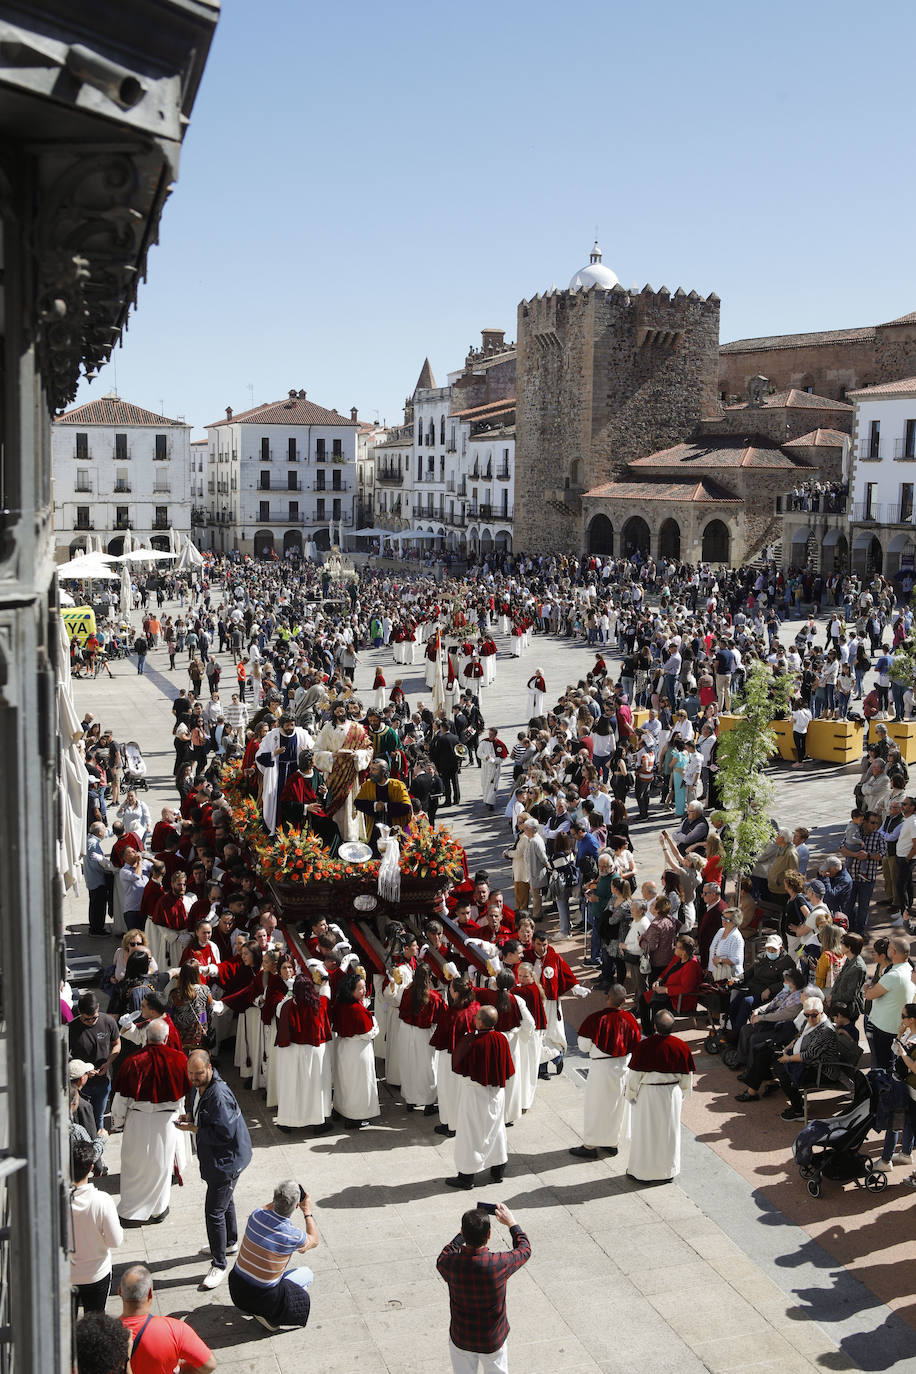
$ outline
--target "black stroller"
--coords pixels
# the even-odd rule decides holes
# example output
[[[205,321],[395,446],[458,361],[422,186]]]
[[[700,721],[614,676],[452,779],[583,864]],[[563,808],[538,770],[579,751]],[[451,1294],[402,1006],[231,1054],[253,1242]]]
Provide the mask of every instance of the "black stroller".
[[[888,1185],[887,1175],[874,1169],[873,1160],[859,1149],[876,1123],[877,1095],[875,1086],[863,1072],[853,1074],[854,1091],[852,1108],[832,1119],[811,1121],[802,1130],[793,1143],[793,1155],[801,1177],[805,1179],[808,1192],[814,1198],[820,1197],[822,1178],[845,1184],[850,1181],[873,1192],[883,1191]]]
[[[127,742],[124,747],[125,766],[122,780],[122,784],[125,790],[149,790],[149,785],[147,779],[147,768],[137,741],[133,740]]]

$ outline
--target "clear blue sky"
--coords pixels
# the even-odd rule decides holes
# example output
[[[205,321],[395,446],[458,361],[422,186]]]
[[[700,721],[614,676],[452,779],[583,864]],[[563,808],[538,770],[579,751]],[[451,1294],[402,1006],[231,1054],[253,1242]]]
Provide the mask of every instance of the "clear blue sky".
[[[116,354],[118,391],[126,398],[201,426],[236,408],[273,399],[302,386],[317,403],[395,422],[427,354],[440,382],[486,325],[502,326],[514,339],[517,302],[567,280],[586,261],[596,227],[606,262],[624,282],[720,294],[722,338],[874,323],[916,309],[913,226],[916,215],[910,61],[916,34],[916,8],[899,0],[876,5],[820,0],[754,6],[719,0],[623,5],[617,0],[467,0],[462,6],[366,3],[304,5],[298,0],[230,0],[222,15],[186,140],[179,177],[124,346]],[[115,385],[111,365],[77,399],[92,399]]]

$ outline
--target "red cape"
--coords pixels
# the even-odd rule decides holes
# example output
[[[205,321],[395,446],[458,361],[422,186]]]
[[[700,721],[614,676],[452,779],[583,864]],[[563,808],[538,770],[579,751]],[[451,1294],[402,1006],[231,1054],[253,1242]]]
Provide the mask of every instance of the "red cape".
[[[301,1007],[291,999],[283,1004],[278,1015],[277,1023],[276,1046],[280,1048],[287,1047],[292,1044],[305,1044],[316,1046],[331,1040],[331,1025],[328,1012],[328,998],[319,997],[317,1008]]]
[[[171,823],[163,820],[159,820],[154,827],[149,847],[151,851],[155,852],[164,847],[166,837],[173,836],[177,837],[179,833]]]
[[[593,1041],[596,1048],[606,1055],[617,1058],[633,1052],[641,1039],[641,1032],[637,1022],[630,1012],[622,1009],[605,1008],[586,1017],[579,1028],[578,1036]]]
[[[333,1002],[331,1009],[331,1024],[334,1031],[340,1038],[345,1038],[367,1034],[372,1030],[374,1022],[372,1014],[359,1001],[352,1003]]]
[[[629,1067],[634,1070],[683,1074],[695,1071],[695,1063],[691,1052],[686,1042],[673,1035],[654,1034],[640,1041],[633,1053]]]
[[[183,1100],[190,1090],[187,1074],[187,1058],[183,1052],[162,1044],[149,1046],[125,1060],[118,1073],[115,1086],[117,1092],[134,1100],[154,1103]]]
[[[435,1023],[437,1011],[443,1000],[441,994],[435,991],[431,991],[429,1001],[414,1012],[412,1005],[411,989],[407,989],[403,996],[398,1009],[399,1019],[405,1023],[420,1028],[429,1028]]]
[[[475,999],[468,1008],[458,1009],[451,1003],[443,1000],[437,1012],[435,1029],[430,1041],[430,1047],[453,1054],[457,1043],[473,1032],[473,1021],[480,1004]]]
[[[509,991],[510,1005],[508,1011],[499,1011],[498,1004],[499,990],[482,988],[477,992],[481,1004],[492,1006],[497,1009],[498,1014],[497,1029],[505,1033],[516,1028],[521,1024],[522,1018],[521,1012],[513,995],[514,990]]]
[[[188,915],[183,896],[177,896],[170,891],[163,894],[154,910],[152,918],[154,924],[175,931],[182,931],[188,928]]]
[[[556,1001],[579,982],[567,962],[549,945],[542,961],[541,982],[548,1000]],[[554,977],[545,979],[544,973],[548,967],[554,969]]]
[[[541,1030],[546,1029],[547,1023],[547,1016],[543,998],[537,986],[533,984],[522,985],[517,984],[515,991],[525,1002],[534,1020],[535,1028]]]
[[[495,1029],[479,1033],[458,1045],[452,1062],[454,1071],[483,1086],[505,1087],[506,1082],[515,1074],[515,1068],[507,1039],[503,1033]]]

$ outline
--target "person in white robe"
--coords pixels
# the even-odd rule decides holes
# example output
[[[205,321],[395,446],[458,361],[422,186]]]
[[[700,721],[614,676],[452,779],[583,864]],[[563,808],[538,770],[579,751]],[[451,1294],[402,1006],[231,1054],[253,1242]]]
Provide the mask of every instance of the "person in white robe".
[[[332,1105],[332,1036],[328,1011],[329,987],[326,974],[317,989],[310,973],[297,975],[291,995],[280,1003],[276,1016],[277,1033],[273,1052],[276,1060],[277,1111],[274,1124],[284,1133],[307,1126],[323,1129],[329,1121]],[[312,992],[306,985],[312,983]]]
[[[398,1087],[401,1083],[401,1070],[399,1054],[399,1047],[401,1024],[399,1016],[400,1004],[406,990],[410,987],[413,977],[413,971],[409,963],[396,964],[388,973],[388,981],[383,985],[382,1000],[388,1004],[386,1057],[385,1062],[385,1077],[387,1085]]]
[[[344,1119],[346,1124],[356,1128],[380,1115],[380,1111],[373,1044],[379,1033],[377,1022],[368,1010],[365,979],[361,969],[345,975],[332,1010],[332,1026],[334,1030],[334,1108]]]
[[[284,715],[279,726],[267,732],[262,741],[255,760],[261,776],[261,801],[264,824],[270,833],[274,833],[278,821],[279,798],[290,772],[297,766],[300,750],[313,748],[313,738],[307,730],[296,725],[292,715]]]
[[[186,1163],[186,1143],[175,1123],[184,1106],[185,1093],[189,1090],[184,1053],[166,1046],[169,1029],[165,1019],[157,1018],[148,1025],[146,1048],[125,1060],[119,1071],[111,1104],[112,1129],[122,1131],[119,1216],[123,1222],[136,1223],[162,1219],[168,1210],[173,1172],[177,1169],[179,1177]]]
[[[475,1173],[489,1167],[491,1183],[502,1182],[508,1157],[508,1143],[505,1120],[505,1101],[506,1083],[515,1071],[507,1039],[496,1027],[498,1016],[495,1007],[483,1006],[475,1014],[475,1034],[464,1038],[456,1047],[454,1068],[460,1079],[456,1136],[454,1142],[456,1176],[445,1179],[447,1186],[468,1190],[473,1187]]]
[[[687,1044],[670,1033],[675,1018],[667,1011],[659,1011],[655,1018],[656,1033],[640,1042],[631,1058],[626,1093],[632,1106],[630,1151],[627,1175],[639,1181],[665,1181],[676,1177],[680,1170],[681,1138],[681,1111],[684,1092],[691,1092],[694,1062]]]
[[[353,842],[359,840],[359,814],[355,808],[355,798],[360,786],[359,773],[368,768],[374,753],[368,733],[358,722],[349,719],[345,702],[336,702],[332,709],[332,719],[322,726],[315,742],[314,765],[323,773],[329,786],[329,802],[335,790],[335,763],[351,760],[353,776],[348,795],[331,816],[339,830],[342,841]]]
[[[571,1154],[586,1158],[597,1158],[599,1146],[613,1156],[628,1141],[630,1132],[630,1108],[626,1096],[628,1069],[631,1054],[641,1038],[638,1022],[624,1007],[627,995],[625,988],[616,983],[608,991],[604,1008],[587,1016],[579,1028],[578,1045],[580,1052],[589,1056],[589,1066],[584,1093],[583,1144],[570,1150]]]
[[[546,689],[541,669],[537,668],[527,684],[528,690],[528,714],[529,718],[543,715],[546,697]]]
[[[477,750],[481,771],[482,800],[490,809],[494,808],[499,787],[501,770],[503,759],[508,757],[506,746],[498,739],[495,728],[491,726],[486,736],[479,741]]]

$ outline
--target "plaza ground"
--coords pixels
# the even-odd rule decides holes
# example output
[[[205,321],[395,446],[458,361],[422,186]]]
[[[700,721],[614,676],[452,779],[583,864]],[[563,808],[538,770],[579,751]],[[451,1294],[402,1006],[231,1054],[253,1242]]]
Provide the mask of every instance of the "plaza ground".
[[[580,1143],[585,1062],[572,1050],[563,1075],[540,1084],[534,1108],[509,1132],[510,1162],[503,1186],[481,1185],[471,1197],[506,1201],[532,1240],[532,1259],[509,1284],[510,1367],[525,1374],[660,1371],[795,1371],[916,1368],[916,1306],[912,1294],[914,1192],[894,1183],[880,1196],[826,1182],[820,1200],[809,1198],[790,1160],[796,1125],[780,1121],[778,1095],[752,1108],[735,1104],[736,1077],[702,1050],[703,1033],[687,1020],[683,1032],[697,1058],[696,1090],[684,1107],[683,1172],[674,1184],[647,1187],[625,1178],[627,1155],[585,1163],[569,1156],[568,1147]],[[153,1270],[159,1312],[187,1317],[231,1374],[292,1374],[308,1366],[329,1374],[446,1374],[447,1294],[433,1267],[438,1250],[455,1234],[467,1198],[442,1186],[453,1169],[452,1145],[433,1133],[434,1120],[407,1113],[381,1083],[382,1117],[367,1130],[315,1138],[277,1133],[261,1096],[243,1089],[232,1067],[223,1066],[249,1121],[256,1153],[236,1192],[240,1226],[281,1177],[297,1176],[313,1195],[322,1246],[308,1257],[316,1275],[308,1330],[272,1335],[234,1311],[225,1285],[208,1295],[196,1288],[207,1268],[202,1189],[194,1161],[164,1223],[126,1232],[114,1273],[140,1259]],[[74,684],[78,711],[90,710],[122,740],[139,739],[150,772],[150,813],[174,802],[171,699],[188,682],[185,662],[172,674],[162,649],[139,678],[134,659],[112,665],[115,678]],[[525,723],[526,680],[538,666],[546,677],[549,703],[595,661],[592,650],[538,635],[521,661],[500,649],[496,684],[483,695],[483,713],[509,745]],[[778,768],[776,818],[811,828],[814,857],[834,847],[851,805],[854,774],[825,764],[802,773]],[[500,807],[491,815],[480,802],[479,771],[462,771],[463,806],[440,815],[467,847],[471,869],[486,867],[510,896],[510,872],[501,854],[510,837]],[[401,674],[410,704],[426,694],[422,666],[396,668],[388,650],[361,653],[355,685],[367,695],[378,662],[390,685]],[[657,878],[662,856],[657,835],[671,817],[663,812],[631,827],[641,875]],[[68,951],[99,954],[98,943],[86,940],[86,896],[67,898]],[[581,938],[555,943],[587,981]],[[108,1145],[109,1190],[116,1194],[120,1137]],[[571,1024],[598,1004],[591,999],[567,1004]],[[225,701],[231,688],[230,659],[222,656]]]

